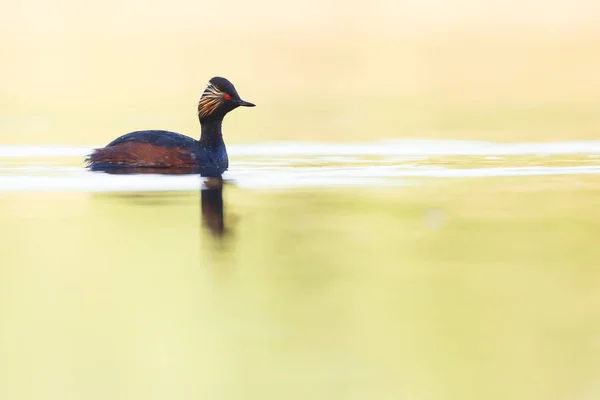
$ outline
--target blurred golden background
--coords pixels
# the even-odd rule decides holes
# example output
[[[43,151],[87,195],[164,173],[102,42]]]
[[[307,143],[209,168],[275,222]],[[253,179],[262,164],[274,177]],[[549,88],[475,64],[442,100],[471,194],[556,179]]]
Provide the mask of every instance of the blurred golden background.
[[[257,103],[257,109],[234,113],[226,119],[225,134],[229,143],[281,140],[357,141],[396,137],[474,139],[502,141],[538,141],[598,138],[600,124],[600,3],[593,0],[521,1],[517,2],[464,0],[390,1],[377,0],[280,2],[276,1],[125,1],[90,2],[27,0],[18,2],[3,0],[0,15],[0,142],[6,144],[104,144],[123,133],[140,129],[168,129],[198,137],[196,103],[208,79],[217,74],[231,79],[244,99]]]

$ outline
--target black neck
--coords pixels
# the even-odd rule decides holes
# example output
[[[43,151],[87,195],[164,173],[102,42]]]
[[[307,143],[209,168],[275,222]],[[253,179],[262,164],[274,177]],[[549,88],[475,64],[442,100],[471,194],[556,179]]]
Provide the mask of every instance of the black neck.
[[[220,119],[210,119],[201,121],[201,132],[200,143],[206,147],[215,147],[219,146],[223,144],[222,127],[222,118]]]

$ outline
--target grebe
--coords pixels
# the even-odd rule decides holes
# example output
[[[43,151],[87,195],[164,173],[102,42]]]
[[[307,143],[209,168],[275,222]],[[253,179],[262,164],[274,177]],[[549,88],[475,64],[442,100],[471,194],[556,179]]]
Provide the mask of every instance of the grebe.
[[[232,83],[223,77],[213,77],[202,95],[198,104],[198,115],[201,127],[201,136],[199,140],[173,132],[161,130],[150,130],[130,132],[109,143],[106,147],[95,149],[86,157],[87,167],[93,170],[111,170],[127,168],[146,169],[144,168],[159,169],[173,168],[205,171],[205,175],[221,175],[228,167],[228,157],[222,134],[222,121],[226,114],[239,106],[254,107],[255,105],[241,99]]]

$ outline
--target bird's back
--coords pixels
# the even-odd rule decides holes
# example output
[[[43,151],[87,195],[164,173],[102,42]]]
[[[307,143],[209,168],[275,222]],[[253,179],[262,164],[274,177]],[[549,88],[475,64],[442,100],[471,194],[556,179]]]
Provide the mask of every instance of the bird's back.
[[[188,136],[174,132],[163,130],[144,130],[142,131],[134,131],[121,136],[109,143],[106,147],[118,145],[126,142],[147,143],[157,146],[168,148],[176,147],[193,149],[198,145],[198,141]]]

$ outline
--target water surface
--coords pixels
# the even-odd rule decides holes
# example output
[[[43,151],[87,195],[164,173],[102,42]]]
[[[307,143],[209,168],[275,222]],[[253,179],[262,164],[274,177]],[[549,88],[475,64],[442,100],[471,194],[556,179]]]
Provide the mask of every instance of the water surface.
[[[402,141],[338,145],[316,144],[272,144],[231,146],[232,167],[223,190],[223,230],[219,230],[218,197],[210,197],[199,176],[117,176],[85,171],[80,164],[87,148],[0,147],[0,321],[0,398],[21,399],[241,399],[592,399],[600,396],[600,285],[598,236],[600,221],[600,142],[505,144],[472,142]]]

